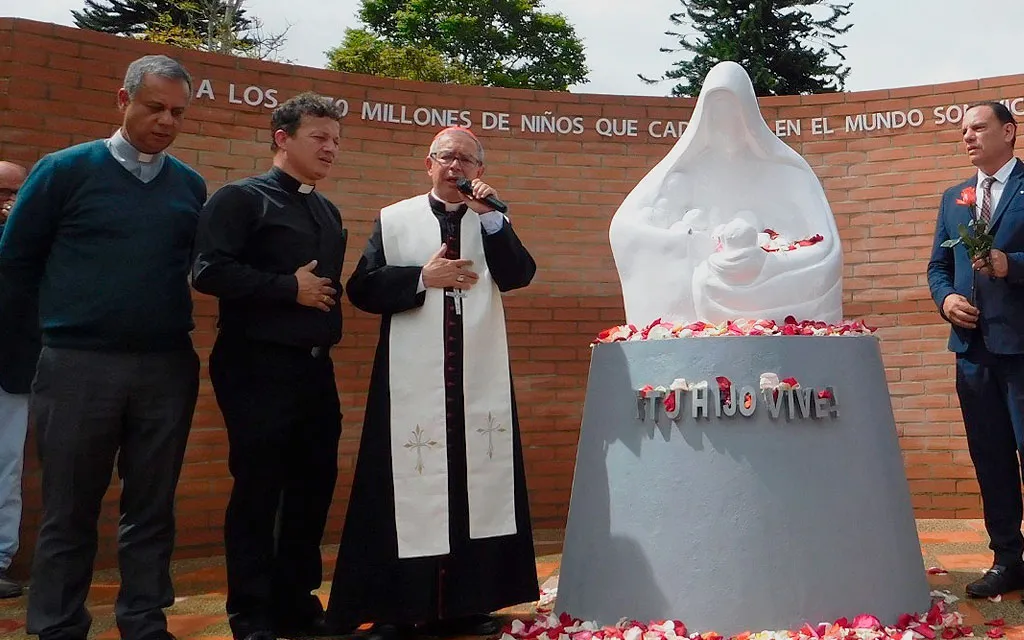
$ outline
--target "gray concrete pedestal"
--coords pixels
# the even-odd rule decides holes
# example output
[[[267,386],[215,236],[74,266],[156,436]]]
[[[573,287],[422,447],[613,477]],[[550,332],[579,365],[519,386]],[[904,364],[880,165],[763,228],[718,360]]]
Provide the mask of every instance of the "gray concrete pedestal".
[[[681,619],[691,631],[715,631],[728,635],[748,630],[785,629],[869,612],[889,625],[902,613],[924,612],[929,606],[929,592],[878,343],[874,337],[777,337],[698,338],[597,345],[593,352],[560,573],[555,611],[609,625],[624,617],[643,621]],[[784,395],[774,418],[770,401],[758,390],[749,416],[719,414],[716,375],[729,378],[734,389],[757,390],[764,371],[798,379],[802,387],[833,390],[833,401]],[[676,378],[710,383],[709,416],[693,417],[694,392],[683,394],[679,421],[670,419],[658,400],[656,412],[638,402],[636,390],[646,385],[668,387]]]

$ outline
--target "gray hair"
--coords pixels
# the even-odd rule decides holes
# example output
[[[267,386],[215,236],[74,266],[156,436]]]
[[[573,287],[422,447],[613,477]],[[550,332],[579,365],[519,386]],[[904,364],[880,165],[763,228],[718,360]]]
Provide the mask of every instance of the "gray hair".
[[[145,74],[150,74],[173,80],[183,80],[188,86],[190,100],[193,86],[191,76],[185,67],[177,61],[165,55],[147,55],[132,62],[127,68],[123,86],[130,98],[134,99],[143,82]]]
[[[457,129],[450,129],[437,136],[432,142],[429,149],[429,154],[432,155],[436,152],[442,140],[455,135],[462,135],[467,137],[473,141],[477,147],[478,159],[482,165],[484,161],[484,149],[482,143],[471,133]]]

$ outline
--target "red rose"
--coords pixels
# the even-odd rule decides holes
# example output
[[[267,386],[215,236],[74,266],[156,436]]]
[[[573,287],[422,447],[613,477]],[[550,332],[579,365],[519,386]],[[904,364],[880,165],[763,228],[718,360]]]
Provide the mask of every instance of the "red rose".
[[[977,206],[977,199],[976,192],[974,187],[967,187],[961,191],[960,198],[956,200],[956,204],[971,207]]]
[[[674,412],[676,407],[676,394],[674,390],[670,390],[664,399],[663,403],[666,412]]]
[[[721,401],[723,407],[729,405],[731,401],[731,382],[727,377],[719,376],[716,379],[719,388]]]

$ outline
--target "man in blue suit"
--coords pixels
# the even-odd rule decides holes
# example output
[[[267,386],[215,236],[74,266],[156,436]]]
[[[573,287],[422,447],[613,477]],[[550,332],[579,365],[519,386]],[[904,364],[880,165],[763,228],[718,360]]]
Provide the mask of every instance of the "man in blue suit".
[[[1010,111],[1000,103],[986,102],[967,109],[962,124],[963,140],[977,175],[943,193],[928,271],[929,288],[943,318],[952,325],[948,348],[956,354],[956,387],[964,421],[968,445],[980,487],[985,523],[994,557],[993,566],[980,578],[965,587],[969,597],[990,597],[1024,587],[1024,538],[1022,534],[1021,454],[1024,450],[1024,163],[1013,156],[1017,126]],[[989,231],[995,239],[989,256],[969,256],[962,243],[950,248],[941,247],[944,241],[958,237],[958,226],[967,224],[973,218],[989,221]],[[958,204],[964,188],[975,187],[978,203],[973,207]]]

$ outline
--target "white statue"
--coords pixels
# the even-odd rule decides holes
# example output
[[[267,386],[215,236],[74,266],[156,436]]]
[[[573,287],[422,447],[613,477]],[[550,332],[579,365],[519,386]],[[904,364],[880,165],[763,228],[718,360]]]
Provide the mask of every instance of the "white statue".
[[[842,321],[842,249],[835,221],[820,182],[806,161],[772,132],[762,118],[749,76],[738,63],[722,62],[708,73],[687,129],[667,155],[634,188],[616,212],[610,227],[610,242],[621,282],[628,323],[643,327],[658,318],[684,323],[699,321],[716,323],[732,319],[770,319],[782,322],[786,316],[835,323]]]

